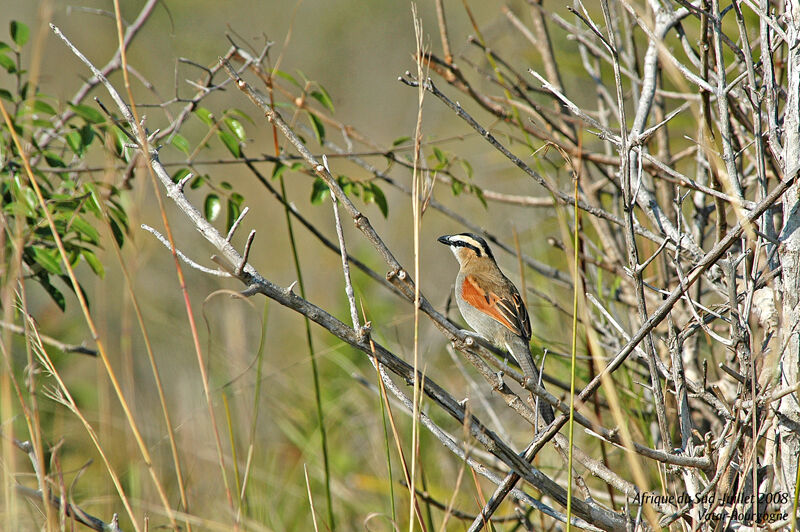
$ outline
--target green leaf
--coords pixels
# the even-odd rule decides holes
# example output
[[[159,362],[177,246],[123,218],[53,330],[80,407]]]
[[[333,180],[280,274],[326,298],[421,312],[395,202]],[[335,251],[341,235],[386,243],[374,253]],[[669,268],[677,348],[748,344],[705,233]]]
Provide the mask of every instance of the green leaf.
[[[28,186],[22,182],[21,176],[17,173],[12,183],[12,188],[14,195],[18,201],[17,204],[25,208],[24,214],[28,216],[35,217],[38,204],[38,200],[33,190]]]
[[[379,208],[385,219],[388,217],[388,203],[386,198],[383,192],[377,185],[374,181],[370,185],[371,192],[374,196],[374,201]]]
[[[70,148],[78,157],[82,157],[85,151],[85,147],[83,146],[81,134],[78,131],[74,130],[65,134],[64,138],[67,144]]]
[[[215,221],[218,217],[221,211],[221,204],[219,196],[211,192],[205,199],[204,206],[204,211],[206,219],[211,222]]]
[[[286,80],[300,88],[303,86],[292,76],[286,72],[279,70],[274,70],[273,73],[275,75]]]
[[[37,212],[38,200],[33,190],[29,187],[24,187],[20,192],[19,199],[21,200],[16,203],[25,206],[25,215],[32,217],[42,217]]]
[[[467,160],[463,159],[459,159],[459,162],[464,170],[468,178],[471,179],[473,178],[473,169],[471,165]]]
[[[231,108],[226,112],[230,115],[235,115],[246,120],[252,124],[255,125],[255,123],[253,119],[247,114],[243,111],[237,108]]]
[[[375,199],[374,193],[369,185],[362,185],[362,200],[367,204],[374,203]]]
[[[319,118],[315,114],[308,112],[308,116],[313,130],[316,138],[320,145],[324,145],[325,135],[325,130],[324,126]]]
[[[279,161],[275,164],[271,177],[273,179],[279,178],[288,168],[286,165]]]
[[[304,72],[298,69],[295,69],[299,77],[303,80],[304,84],[308,84],[310,80],[308,78],[304,73]]]
[[[62,311],[65,311],[66,306],[66,302],[63,293],[50,283],[49,279],[47,275],[39,275],[38,279],[40,283],[53,300]]]
[[[441,163],[446,164],[448,161],[446,156],[442,150],[437,147],[434,146],[433,149],[434,154],[437,160]]]
[[[210,127],[214,125],[215,119],[213,113],[209,110],[203,107],[198,107],[194,112],[197,117],[207,125]]]
[[[56,111],[53,107],[46,102],[39,99],[33,100],[33,109],[38,112],[43,113],[50,115],[55,115]]]
[[[237,158],[241,157],[241,148],[238,139],[231,134],[227,132],[222,130],[218,130],[217,134],[232,155]]]
[[[320,85],[318,85],[319,89],[312,91],[310,95],[322,104],[326,108],[332,113],[334,112],[334,107],[330,96],[326,90]]]
[[[465,184],[460,181],[454,179],[451,185],[451,190],[454,196],[456,196],[460,195],[463,190]]]
[[[101,124],[106,122],[104,115],[92,107],[83,104],[75,105],[69,104],[69,107],[79,116],[89,123],[96,124]]]
[[[49,166],[53,168],[64,168],[67,166],[60,157],[54,153],[47,150],[44,154],[45,159]]]
[[[109,199],[107,205],[108,211],[111,216],[116,218],[122,225],[126,233],[128,230],[128,216],[121,204],[116,198],[118,195],[118,191],[114,188],[112,195]]]
[[[88,211],[92,213],[99,218],[103,217],[102,216],[102,206],[101,199],[94,184],[92,183],[84,183],[83,187],[84,191],[90,195],[90,201],[87,201],[84,205]]]
[[[95,245],[100,245],[100,237],[98,231],[89,223],[84,219],[78,216],[76,216],[70,220],[70,227],[85,237],[90,242]]]
[[[125,232],[120,226],[120,225],[114,218],[110,218],[109,223],[115,240],[117,244],[120,248],[122,247],[124,242]]]
[[[83,157],[89,144],[90,144],[95,137],[95,134],[92,128],[88,124],[79,129],[70,131],[65,135],[65,139],[68,145],[78,157]]]
[[[10,214],[14,214],[20,203],[16,201],[4,201],[2,204],[2,209],[3,213]]]
[[[28,26],[21,22],[17,21],[11,21],[10,26],[10,33],[13,40],[16,44],[20,47],[24,46],[28,41],[29,37],[29,30]]]
[[[225,181],[221,181],[219,185],[220,188],[227,191],[232,191],[233,189],[233,187],[229,182]]]
[[[57,249],[50,249],[39,247],[33,247],[31,248],[35,262],[41,266],[49,273],[57,275],[62,274],[59,258],[59,253]]]
[[[190,188],[191,190],[195,190],[199,188],[208,181],[208,180],[207,176],[198,176],[190,181]]]
[[[131,150],[125,147],[130,141],[123,131],[118,127],[111,128],[112,133],[117,156],[122,158],[126,161],[129,161],[130,155]]]
[[[74,269],[77,265],[78,262],[80,258],[80,254],[77,250],[77,249],[81,249],[77,246],[76,245],[76,249],[73,249],[69,252],[69,254],[68,258],[70,267]]]
[[[171,144],[181,151],[187,155],[191,154],[190,153],[190,146],[188,140],[183,136],[179,134],[173,136]]]
[[[178,170],[171,176],[173,183],[176,183],[180,182],[183,178],[190,174],[192,172],[187,168],[182,168]]]
[[[326,183],[320,178],[316,178],[313,183],[310,201],[313,205],[321,204],[330,191]]]
[[[392,144],[393,147],[403,144],[410,141],[411,137],[407,136],[403,136],[394,140]]]
[[[4,68],[10,75],[16,72],[16,64],[12,58],[0,52],[0,67]]]
[[[94,273],[102,279],[105,273],[104,268],[102,263],[96,256],[93,252],[86,250],[82,250],[81,255],[90,267]]]
[[[474,185],[471,186],[473,192],[482,204],[485,209],[488,209],[488,205],[483,193],[482,189]]]
[[[94,131],[91,126],[87,124],[80,129],[81,140],[84,147],[88,147],[94,139],[96,135]]]
[[[295,162],[290,167],[278,161],[275,166],[272,173],[272,179],[278,178],[282,176],[284,172],[288,170],[295,171],[301,170],[303,167],[303,163],[299,162]]]
[[[11,92],[5,89],[0,88],[0,98],[13,103],[14,100],[12,95]],[[0,66],[2,66],[2,57],[6,57],[1,54],[0,55]]]
[[[339,185],[342,190],[346,195],[350,193],[353,187],[352,181],[346,176],[341,175],[337,177],[337,181]]]
[[[224,120],[225,123],[231,131],[241,142],[245,142],[247,139],[245,130],[242,124],[237,120],[233,118],[227,117]]]
[[[11,50],[11,47],[6,43],[2,41],[0,41],[0,53],[4,52],[7,50]]]
[[[241,206],[244,200],[243,196],[237,193],[232,193],[227,202],[227,209],[226,230],[229,230],[241,213]]]
[[[354,182],[350,178],[345,175],[341,175],[337,177],[337,181],[341,188],[343,192],[347,195],[351,194],[356,196],[360,196],[359,190]]]

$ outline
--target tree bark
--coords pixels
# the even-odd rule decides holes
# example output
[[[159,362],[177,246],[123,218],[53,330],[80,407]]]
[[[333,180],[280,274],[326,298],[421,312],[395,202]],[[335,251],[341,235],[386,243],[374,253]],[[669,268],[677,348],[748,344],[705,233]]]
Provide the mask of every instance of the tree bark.
[[[782,205],[784,224],[781,236],[782,249],[780,254],[782,269],[783,318],[782,323],[784,352],[780,358],[780,389],[796,386],[800,381],[800,186],[796,182],[784,196]],[[787,28],[787,37],[790,44],[787,57],[788,69],[787,99],[784,116],[784,128],[783,161],[786,175],[796,172],[800,157],[800,47],[796,46],[800,37],[800,0],[790,0],[786,2]],[[782,398],[779,407],[781,418],[779,429],[781,456],[779,478],[786,493],[793,493],[796,482],[798,459],[800,451],[800,409],[796,392]],[[791,512],[792,502],[791,497],[785,508]]]

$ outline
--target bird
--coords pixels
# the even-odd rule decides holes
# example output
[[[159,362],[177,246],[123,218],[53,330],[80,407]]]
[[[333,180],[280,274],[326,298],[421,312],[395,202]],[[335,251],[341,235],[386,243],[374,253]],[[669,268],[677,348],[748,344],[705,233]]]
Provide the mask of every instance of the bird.
[[[472,233],[439,236],[438,242],[447,245],[455,256],[460,267],[455,284],[455,298],[462,317],[475,332],[489,342],[508,351],[520,365],[526,377],[539,381],[539,374],[530,352],[531,324],[525,304],[516,287],[503,273],[497,264],[491,249],[483,238]],[[539,412],[546,423],[550,424],[554,419],[552,407],[543,400],[539,400]]]

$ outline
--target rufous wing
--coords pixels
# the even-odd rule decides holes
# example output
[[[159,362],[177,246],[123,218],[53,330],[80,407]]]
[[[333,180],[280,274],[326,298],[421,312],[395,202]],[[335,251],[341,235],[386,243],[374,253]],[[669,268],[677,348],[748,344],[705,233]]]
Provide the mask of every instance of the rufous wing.
[[[462,285],[462,296],[464,300],[478,310],[486,314],[500,323],[516,335],[529,339],[531,335],[530,323],[527,312],[518,292],[512,287],[510,298],[501,298],[492,290],[484,288],[473,275],[467,275]]]

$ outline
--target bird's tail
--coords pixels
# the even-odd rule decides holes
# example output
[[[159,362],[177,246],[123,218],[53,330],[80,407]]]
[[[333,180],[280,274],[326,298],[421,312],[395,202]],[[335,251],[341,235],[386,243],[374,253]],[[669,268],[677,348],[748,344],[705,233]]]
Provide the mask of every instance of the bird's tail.
[[[525,376],[534,380],[540,383],[539,372],[531,355],[529,344],[523,338],[515,337],[509,342],[508,346],[512,354],[519,364]],[[542,398],[538,398],[538,407],[540,414],[545,422],[549,425],[554,419],[554,413],[551,405]],[[535,396],[531,396],[537,401]]]

